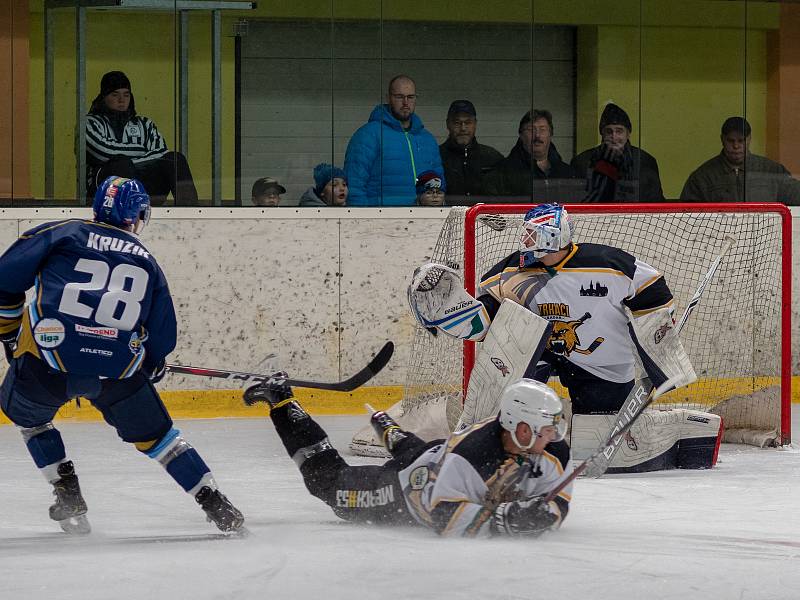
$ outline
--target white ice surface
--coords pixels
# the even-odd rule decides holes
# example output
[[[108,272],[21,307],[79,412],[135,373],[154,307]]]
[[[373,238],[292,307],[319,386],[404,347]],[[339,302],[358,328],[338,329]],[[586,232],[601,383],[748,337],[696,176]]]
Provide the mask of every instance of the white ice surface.
[[[710,471],[678,471],[577,481],[569,517],[560,531],[540,540],[441,540],[425,529],[364,527],[340,522],[327,507],[307,493],[295,465],[285,454],[268,419],[183,421],[178,425],[210,465],[221,488],[245,514],[251,535],[244,539],[216,539],[215,529],[205,522],[199,507],[168,478],[159,465],[118,440],[113,429],[101,423],[63,424],[60,429],[79,474],[94,531],[85,538],[66,537],[48,517],[49,487],[35,469],[15,428],[0,426],[0,599],[27,599],[134,600],[268,599],[315,600],[383,598],[417,599],[712,600],[795,600],[800,596],[800,450],[759,449],[724,445],[718,466]],[[364,418],[332,417],[318,419],[341,449]]]

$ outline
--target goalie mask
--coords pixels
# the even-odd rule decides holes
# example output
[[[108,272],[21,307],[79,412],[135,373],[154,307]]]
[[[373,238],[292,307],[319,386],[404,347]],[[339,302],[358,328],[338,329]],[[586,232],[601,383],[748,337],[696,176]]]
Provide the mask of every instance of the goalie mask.
[[[556,437],[553,441],[563,440],[566,432],[566,421],[563,414],[563,404],[557,393],[551,388],[545,384],[531,379],[523,378],[505,388],[500,399],[499,421],[502,427],[510,433],[513,441],[519,447],[527,451],[533,446],[541,429],[548,426],[556,427]],[[516,437],[516,431],[517,425],[522,422],[527,424],[531,428],[533,435],[530,442],[527,446],[521,444]]]
[[[570,216],[565,208],[557,204],[540,204],[526,213],[523,221],[520,238],[521,267],[530,266],[545,255],[556,252],[570,245],[572,241],[574,230]]]

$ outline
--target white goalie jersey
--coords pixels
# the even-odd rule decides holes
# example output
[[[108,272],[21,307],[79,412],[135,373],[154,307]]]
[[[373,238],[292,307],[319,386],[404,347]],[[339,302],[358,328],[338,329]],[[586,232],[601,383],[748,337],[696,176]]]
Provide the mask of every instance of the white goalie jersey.
[[[545,350],[567,359],[592,374],[605,380],[620,383],[632,380],[634,376],[634,355],[636,351],[628,329],[629,318],[626,308],[636,317],[663,308],[671,308],[673,299],[664,279],[656,269],[619,249],[599,244],[575,244],[564,260],[554,267],[520,268],[519,252],[514,253],[490,270],[482,279],[478,296],[493,318],[503,299],[510,299],[528,308],[553,324],[553,330]]]
[[[526,458],[510,456],[503,448],[500,435],[502,428],[497,419],[490,419],[474,425],[461,433],[455,434],[424,452],[408,467],[399,472],[399,478],[408,507],[416,520],[443,535],[472,537],[489,535],[492,512],[502,502],[529,499],[547,494],[572,472],[569,447],[564,441],[548,443],[543,454],[530,454]],[[554,498],[560,513],[556,528],[567,514],[572,491],[571,482]]]

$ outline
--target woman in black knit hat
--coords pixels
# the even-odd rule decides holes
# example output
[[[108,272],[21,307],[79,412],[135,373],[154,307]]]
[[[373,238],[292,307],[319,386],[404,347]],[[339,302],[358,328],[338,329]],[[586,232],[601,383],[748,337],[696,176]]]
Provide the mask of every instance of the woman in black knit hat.
[[[87,183],[87,196],[92,198],[100,182],[112,175],[138,179],[143,183],[154,205],[164,204],[168,193],[172,192],[176,205],[197,205],[197,193],[186,158],[181,152],[168,151],[164,140],[153,121],[136,113],[134,97],[128,77],[122,71],[110,71],[102,77],[99,93],[92,103],[86,122]]]

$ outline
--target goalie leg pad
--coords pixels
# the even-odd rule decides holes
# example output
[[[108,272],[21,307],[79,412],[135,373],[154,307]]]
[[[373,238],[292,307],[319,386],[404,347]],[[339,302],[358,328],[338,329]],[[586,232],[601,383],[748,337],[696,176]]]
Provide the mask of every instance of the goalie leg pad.
[[[497,414],[501,395],[506,386],[525,376],[533,377],[553,325],[526,308],[510,300],[504,300],[484,340],[479,346],[468,386],[463,411],[455,430],[460,429]]]
[[[645,410],[624,437],[608,468],[607,473],[638,473],[679,468],[688,469],[700,469],[711,468],[715,463],[722,434],[721,421],[716,415],[685,409]],[[571,432],[572,457],[576,460],[583,460],[593,453],[605,440],[614,423],[614,415],[574,415],[572,419]]]
[[[722,418],[718,415],[695,410],[683,409],[673,409],[682,414],[681,438],[677,460],[678,468],[685,469],[706,469],[711,468],[716,464],[720,446],[723,437],[724,427]]]
[[[656,471],[676,468],[680,430],[676,423],[670,426],[661,411],[646,410],[640,417],[625,436],[607,471],[609,473],[635,473]],[[583,460],[595,451],[606,439],[614,423],[614,415],[589,415],[575,414],[572,419],[572,434],[571,439],[572,455],[575,460]]]

